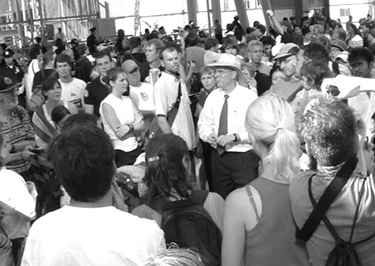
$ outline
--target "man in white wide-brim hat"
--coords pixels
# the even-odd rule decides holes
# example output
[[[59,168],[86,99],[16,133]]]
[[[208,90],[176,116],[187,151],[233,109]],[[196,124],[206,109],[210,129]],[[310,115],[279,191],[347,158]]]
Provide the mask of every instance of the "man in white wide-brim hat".
[[[257,97],[256,93],[238,84],[238,77],[241,71],[241,62],[236,56],[229,54],[221,54],[206,66],[215,68],[215,78],[218,89],[211,92],[207,98],[199,118],[198,125],[200,138],[211,146],[211,157],[210,166],[213,178],[210,190],[218,193],[224,198],[232,191],[237,188],[241,187],[248,183],[257,176],[258,161],[259,159],[252,149],[245,126],[245,119],[247,108]]]

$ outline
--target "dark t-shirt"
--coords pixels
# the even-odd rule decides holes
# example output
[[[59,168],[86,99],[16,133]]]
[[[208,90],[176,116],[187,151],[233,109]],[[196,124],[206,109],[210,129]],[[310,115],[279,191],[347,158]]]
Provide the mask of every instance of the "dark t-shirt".
[[[100,77],[98,77],[91,82],[87,84],[86,89],[85,105],[86,104],[95,106],[94,107],[94,114],[98,117],[100,116],[99,111],[100,104],[103,99],[109,94],[111,90],[108,85],[104,84],[103,83],[100,79]]]
[[[82,57],[76,62],[75,67],[75,77],[85,81],[86,83],[90,81],[90,77],[93,67],[89,60],[88,61],[87,57]]]
[[[271,85],[272,85],[272,81],[270,77],[270,76],[267,75],[257,71],[256,76],[255,74],[255,79],[257,82],[257,88],[258,96],[260,96],[265,92],[270,89]]]

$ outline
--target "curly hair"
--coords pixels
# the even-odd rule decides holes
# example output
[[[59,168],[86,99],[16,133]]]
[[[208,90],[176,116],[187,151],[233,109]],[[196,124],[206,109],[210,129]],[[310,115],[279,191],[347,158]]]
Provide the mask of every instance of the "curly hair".
[[[325,166],[335,166],[345,161],[352,156],[356,152],[357,144],[357,129],[355,116],[349,106],[342,102],[332,98],[322,97],[314,99],[307,105],[302,118],[302,135],[307,146],[309,155],[313,157],[317,161],[318,165]]]
[[[160,196],[166,199],[172,195],[172,191],[176,192],[181,197],[188,197],[189,195],[190,187],[187,181],[187,172],[183,162],[184,157],[188,154],[188,148],[183,139],[173,134],[162,134],[151,139],[146,147],[146,171],[144,180],[148,189],[146,196],[147,201],[151,202],[156,197]]]

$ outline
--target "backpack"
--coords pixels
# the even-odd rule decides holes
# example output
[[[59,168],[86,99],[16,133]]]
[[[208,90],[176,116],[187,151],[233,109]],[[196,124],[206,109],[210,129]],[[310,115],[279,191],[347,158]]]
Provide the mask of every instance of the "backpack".
[[[213,266],[217,266],[221,265],[221,248],[222,236],[220,230],[207,212],[203,207],[203,205],[209,192],[198,191],[194,191],[189,199],[171,202],[166,203],[163,207],[162,212],[162,218],[161,227],[164,232],[167,245],[176,245],[182,248],[190,248],[200,253],[204,265]]]
[[[328,187],[326,189],[318,202],[314,199],[311,188],[312,184],[312,179],[315,175],[310,176],[308,183],[308,192],[310,200],[313,206],[313,211],[301,229],[297,229],[296,238],[306,243],[308,241],[319,225],[322,220],[335,240],[335,246],[329,254],[325,266],[361,266],[362,264],[355,247],[369,240],[375,236],[375,232],[366,238],[356,242],[352,242],[353,237],[358,216],[359,208],[364,190],[364,186],[366,179],[364,176],[363,179],[358,204],[356,208],[351,228],[350,236],[348,241],[342,239],[338,234],[326,215],[327,210],[347,182],[356,167],[358,161],[356,157],[350,159],[344,164]]]
[[[329,254],[326,262],[326,266],[361,266],[362,264],[360,259],[356,250],[356,246],[369,240],[375,236],[375,234],[371,234],[370,236],[366,238],[356,242],[352,242],[353,237],[355,229],[356,222],[358,217],[359,206],[362,198],[364,186],[366,179],[367,178],[363,178],[362,186],[360,193],[359,202],[356,209],[351,228],[350,236],[348,241],[343,240],[338,234],[326,215],[322,219],[328,230],[335,240],[335,246]],[[316,202],[312,195],[311,188],[311,177],[309,183],[309,195],[310,199],[315,208]]]

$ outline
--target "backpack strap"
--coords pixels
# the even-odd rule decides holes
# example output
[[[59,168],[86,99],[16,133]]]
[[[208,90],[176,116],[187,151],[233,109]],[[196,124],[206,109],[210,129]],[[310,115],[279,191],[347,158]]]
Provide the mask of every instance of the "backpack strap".
[[[322,219],[326,226],[329,231],[334,238],[336,242],[352,243],[353,236],[355,230],[356,222],[358,218],[359,209],[362,197],[364,190],[364,186],[366,179],[367,178],[363,178],[363,180],[360,193],[359,201],[356,208],[351,228],[350,236],[348,241],[343,240],[338,234],[331,222],[329,220],[327,216],[325,214]],[[312,203],[314,207],[317,205],[316,201],[313,197],[311,189],[311,178],[309,181],[309,196]],[[367,238],[363,240],[368,240],[368,238]],[[360,242],[364,242],[362,239]]]
[[[312,212],[301,229],[297,228],[296,237],[299,240],[306,242],[309,240],[319,225],[328,209],[333,202],[341,191],[344,186],[349,178],[352,174],[357,164],[358,160],[356,155],[345,162],[344,164],[338,172],[333,180],[326,189],[322,195],[319,201],[314,207]],[[309,189],[311,187],[312,178],[317,174],[313,174],[309,180]]]
[[[191,196],[190,198],[193,203],[198,204],[203,206],[208,196],[209,192],[208,191],[204,191],[194,190],[196,191],[192,191]]]
[[[256,219],[258,223],[260,219],[260,216],[254,199],[253,194],[251,190],[250,185],[247,185],[246,188],[246,190],[250,203],[252,206],[256,215]]]

